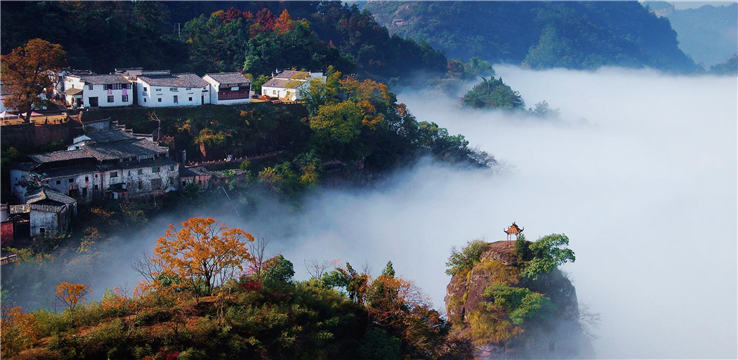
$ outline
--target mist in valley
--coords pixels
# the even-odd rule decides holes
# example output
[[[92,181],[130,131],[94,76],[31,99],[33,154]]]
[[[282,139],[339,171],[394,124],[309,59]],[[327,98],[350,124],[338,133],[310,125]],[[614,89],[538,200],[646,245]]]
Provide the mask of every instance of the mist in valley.
[[[601,318],[591,329],[598,358],[697,358],[736,357],[736,165],[736,127],[738,94],[735,77],[674,77],[646,70],[605,69],[595,72],[556,70],[538,72],[500,65],[494,69],[514,89],[519,90],[529,107],[543,99],[561,112],[557,118],[539,118],[502,112],[459,109],[459,99],[430,90],[401,92],[398,97],[419,120],[433,121],[455,133],[463,133],[472,145],[495,156],[499,165],[491,170],[461,169],[426,159],[391,175],[370,190],[350,188],[320,190],[307,197],[299,210],[271,199],[261,199],[258,213],[239,217],[227,203],[189,209],[156,218],[140,230],[117,235],[118,240],[101,243],[99,251],[117,254],[89,276],[96,297],[113,285],[133,289],[139,279],[129,264],[145,250],[150,251],[169,223],[178,222],[189,216],[211,216],[269,240],[269,254],[282,253],[294,263],[298,280],[310,277],[304,264],[337,259],[378,274],[388,260],[393,262],[397,274],[416,283],[429,297],[438,310],[444,309],[443,299],[449,279],[444,272],[450,250],[474,239],[504,240],[503,228],[514,221],[523,226],[529,241],[550,233],[566,233],[578,260],[562,267],[577,288],[580,305]]]

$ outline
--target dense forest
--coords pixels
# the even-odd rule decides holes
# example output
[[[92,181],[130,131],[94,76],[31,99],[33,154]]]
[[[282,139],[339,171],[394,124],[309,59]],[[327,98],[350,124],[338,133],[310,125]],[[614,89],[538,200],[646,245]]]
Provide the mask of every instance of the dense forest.
[[[342,71],[394,84],[411,77],[416,72],[441,73],[445,71],[446,59],[443,54],[427,45],[389,35],[387,29],[376,23],[370,14],[339,2],[196,3],[177,2],[2,2],[2,47],[4,52],[21,45],[31,38],[41,38],[61,45],[68,53],[69,65],[75,68],[85,68],[106,74],[116,67],[142,66],[146,68],[167,68],[177,72],[189,71],[197,73],[246,70],[255,77],[268,74],[276,68],[294,67],[316,70],[332,65]]]
[[[393,33],[409,38],[427,42],[446,53],[450,57],[465,59],[475,56],[494,62],[509,62],[535,68],[563,67],[577,69],[591,69],[606,65],[633,67],[646,66],[668,71],[689,72],[695,69],[694,63],[679,49],[675,33],[666,19],[655,16],[637,2],[557,2],[553,3],[533,2],[369,2],[363,7],[373,13],[376,19]],[[459,20],[463,18],[463,25],[459,26]]]

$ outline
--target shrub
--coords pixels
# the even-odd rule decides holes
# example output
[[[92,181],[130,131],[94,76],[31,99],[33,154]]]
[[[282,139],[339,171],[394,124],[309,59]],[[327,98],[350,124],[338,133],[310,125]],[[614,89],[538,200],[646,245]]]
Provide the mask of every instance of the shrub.
[[[467,243],[467,246],[460,251],[452,248],[452,253],[446,265],[447,267],[446,273],[453,276],[457,274],[465,273],[472,269],[474,265],[480,261],[482,253],[489,249],[489,243],[480,240],[476,240]]]
[[[553,306],[550,298],[542,294],[534,292],[526,288],[514,287],[497,282],[487,287],[483,293],[483,296],[493,299],[489,307],[493,307],[505,312],[513,323],[517,325],[522,325],[525,320],[544,313],[549,310]]]

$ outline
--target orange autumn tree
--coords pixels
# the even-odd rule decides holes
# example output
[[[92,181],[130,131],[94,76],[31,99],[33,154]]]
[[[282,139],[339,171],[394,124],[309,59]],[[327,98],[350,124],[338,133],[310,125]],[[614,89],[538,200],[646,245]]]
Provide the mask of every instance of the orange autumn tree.
[[[39,335],[36,318],[33,314],[21,312],[21,306],[11,307],[2,306],[2,315],[0,319],[0,336],[1,349],[0,357],[4,358],[12,356],[29,347],[38,339]]]
[[[223,223],[209,217],[193,217],[181,223],[181,227],[177,230],[174,225],[170,225],[165,235],[157,240],[157,244],[152,261],[161,267],[161,275],[178,278],[189,283],[193,290],[197,290],[202,283],[205,287],[205,292],[208,296],[215,287],[223,284],[226,280],[231,278],[236,270],[243,271],[243,264],[252,258],[244,242],[254,242],[254,236],[238,228],[229,228]]]
[[[90,289],[86,285],[78,283],[71,283],[62,281],[56,288],[56,297],[68,307],[68,308],[73,310],[79,303],[85,301],[85,296],[92,293]]]
[[[36,38],[28,41],[24,46],[13,49],[10,54],[4,55],[0,58],[0,71],[4,88],[10,94],[4,100],[4,105],[8,108],[14,108],[21,112],[21,116],[29,122],[33,103],[39,99],[39,95],[46,92],[49,97],[54,86],[57,73],[64,66],[66,53],[59,44],[53,44],[45,40]]]
[[[290,31],[294,28],[295,24],[286,8],[283,11],[277,19],[275,25],[275,29],[278,33],[282,34]]]

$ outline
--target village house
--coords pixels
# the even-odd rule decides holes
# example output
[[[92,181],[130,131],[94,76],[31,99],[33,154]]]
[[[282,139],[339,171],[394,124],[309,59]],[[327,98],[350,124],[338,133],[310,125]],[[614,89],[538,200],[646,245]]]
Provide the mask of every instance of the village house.
[[[76,138],[68,150],[27,156],[28,161],[16,164],[10,171],[11,192],[22,204],[28,200],[30,191],[39,187],[45,187],[74,198],[81,202],[87,202],[102,198],[117,199],[135,197],[154,196],[177,189],[179,182],[179,164],[169,157],[168,149],[157,144],[149,138],[138,136],[121,129],[109,129],[88,133]]]
[[[295,101],[301,99],[301,92],[307,90],[310,80],[315,79],[319,79],[325,82],[326,78],[322,72],[313,72],[289,70],[285,70],[272,76],[273,77],[261,86],[261,95],[288,101]]]
[[[78,72],[72,72],[64,76],[64,96],[67,106],[92,108],[129,106],[133,104],[132,84],[126,78],[119,74],[100,75],[96,74],[86,74]]]
[[[69,232],[72,218],[77,214],[77,201],[70,197],[47,188],[41,188],[27,194],[26,206],[13,206],[28,211],[30,223],[30,236],[52,236],[55,234],[64,234]]]
[[[210,94],[210,103],[226,105],[241,104],[250,102],[251,86],[251,81],[238,72],[209,74],[204,75],[203,80],[210,84],[211,89]]]
[[[210,185],[210,181],[212,174],[205,167],[201,166],[186,166],[188,167],[183,167],[180,176],[180,180],[183,189],[187,184],[193,184],[197,185],[202,189],[208,189]]]
[[[163,107],[186,106],[197,106],[210,103],[210,84],[195,74],[190,73],[180,74],[172,74],[167,70],[160,71],[142,71],[142,74],[135,76],[137,99],[137,105],[145,107]]]

